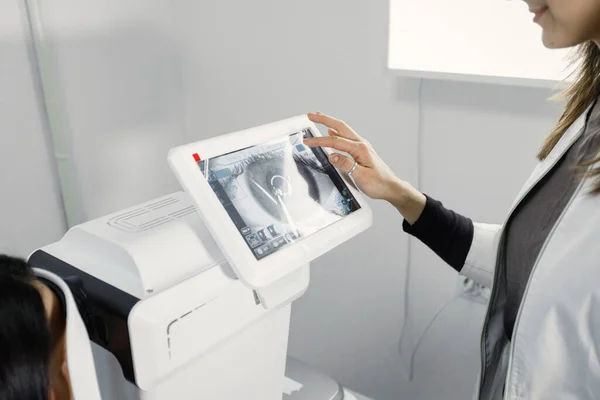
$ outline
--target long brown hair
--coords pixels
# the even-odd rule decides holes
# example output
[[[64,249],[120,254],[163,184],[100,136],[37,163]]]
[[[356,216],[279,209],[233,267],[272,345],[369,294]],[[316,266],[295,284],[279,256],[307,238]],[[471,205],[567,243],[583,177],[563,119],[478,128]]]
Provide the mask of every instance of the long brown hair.
[[[594,101],[600,90],[600,48],[594,41],[589,41],[578,48],[575,54],[574,62],[580,62],[579,67],[575,73],[574,79],[572,84],[556,98],[568,100],[563,113],[555,127],[551,133],[546,139],[538,154],[539,160],[544,160],[556,145],[568,129],[577,119]],[[578,165],[582,172],[583,178],[593,178],[595,181],[591,193],[600,195],[600,166],[593,166],[600,162],[600,153],[591,159],[585,161]]]

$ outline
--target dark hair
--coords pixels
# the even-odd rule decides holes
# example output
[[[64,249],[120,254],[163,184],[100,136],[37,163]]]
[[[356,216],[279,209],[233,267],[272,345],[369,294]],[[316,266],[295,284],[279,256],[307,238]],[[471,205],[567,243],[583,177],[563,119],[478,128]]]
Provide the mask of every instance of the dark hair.
[[[36,278],[31,268],[24,260],[3,255],[0,255],[0,400],[47,400],[49,389],[49,364],[51,345],[51,335],[42,298],[37,289],[29,283]]]

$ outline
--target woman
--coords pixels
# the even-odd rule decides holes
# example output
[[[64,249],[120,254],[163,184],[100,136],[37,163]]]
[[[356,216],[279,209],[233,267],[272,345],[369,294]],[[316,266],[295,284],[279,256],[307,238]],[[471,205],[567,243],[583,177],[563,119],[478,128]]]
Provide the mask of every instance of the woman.
[[[441,203],[423,194],[394,175],[369,144],[346,124],[323,114],[309,114],[310,119],[329,128],[329,137],[306,140],[306,145],[330,147],[350,154],[353,159],[337,154],[331,155],[331,162],[342,171],[350,173],[361,190],[371,198],[388,200],[404,217],[403,229],[422,241],[462,274],[493,288],[481,340],[481,366],[477,399],[600,399],[600,105],[596,105],[600,86],[600,0],[528,0],[528,5],[543,29],[543,43],[550,48],[579,47],[582,64],[575,81],[566,93],[568,100],[565,110],[556,127],[543,144],[538,155],[540,162],[519,196],[512,211],[501,226],[476,223],[443,207]]]
[[[74,299],[66,283],[56,276],[46,271],[34,270],[23,260],[0,254],[0,400],[99,400],[100,398],[90,344],[84,323],[81,319]]]

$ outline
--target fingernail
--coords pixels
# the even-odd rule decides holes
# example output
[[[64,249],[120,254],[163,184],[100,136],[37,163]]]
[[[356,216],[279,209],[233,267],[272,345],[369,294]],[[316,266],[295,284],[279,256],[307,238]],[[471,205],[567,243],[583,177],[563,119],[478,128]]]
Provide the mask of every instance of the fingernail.
[[[318,115],[325,115],[323,113],[319,112],[315,113]]]
[[[339,155],[336,154],[332,156],[332,161],[333,163],[337,163],[339,160]]]

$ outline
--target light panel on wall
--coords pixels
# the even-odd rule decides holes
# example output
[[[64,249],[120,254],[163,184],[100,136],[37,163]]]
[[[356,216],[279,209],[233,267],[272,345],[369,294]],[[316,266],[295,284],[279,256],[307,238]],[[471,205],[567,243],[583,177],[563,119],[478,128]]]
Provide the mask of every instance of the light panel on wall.
[[[391,0],[390,15],[389,68],[404,75],[422,77],[500,83],[533,86],[554,86],[568,77],[573,68],[568,63],[569,50],[549,50],[541,43],[541,28],[532,22],[533,17],[524,1],[488,0]]]

